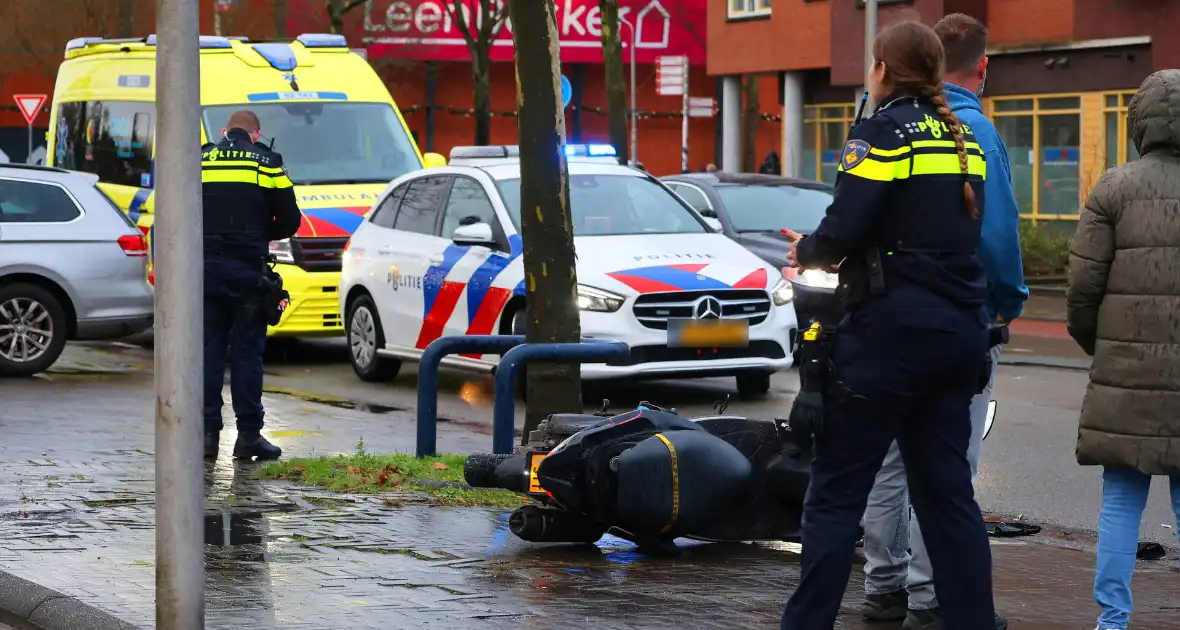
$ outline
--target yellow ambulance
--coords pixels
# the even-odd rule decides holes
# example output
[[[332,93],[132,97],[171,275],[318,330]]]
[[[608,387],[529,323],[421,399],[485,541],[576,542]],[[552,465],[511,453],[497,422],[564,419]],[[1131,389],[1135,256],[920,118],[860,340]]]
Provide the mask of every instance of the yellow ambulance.
[[[201,36],[200,43],[202,142],[219,139],[228,117],[237,110],[250,109],[260,117],[263,141],[282,154],[304,216],[296,237],[270,245],[292,300],[279,325],[270,329],[271,335],[308,337],[340,335],[343,331],[337,296],[342,254],[348,239],[390,180],[423,167],[446,165],[444,156],[430,153],[422,155],[387,88],[364,58],[350,50],[343,35],[304,34],[292,40],[252,42],[244,38]],[[56,80],[46,159],[49,165],[98,174],[103,189],[147,233],[154,215],[155,58],[156,37],[136,39],[79,38],[69,42]]]

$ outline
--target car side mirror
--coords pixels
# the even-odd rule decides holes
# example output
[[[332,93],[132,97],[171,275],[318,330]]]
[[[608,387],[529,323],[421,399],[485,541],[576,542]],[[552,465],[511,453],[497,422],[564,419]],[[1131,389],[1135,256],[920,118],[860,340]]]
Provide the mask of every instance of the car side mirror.
[[[488,223],[481,222],[468,225],[462,225],[455,230],[452,237],[453,242],[457,245],[468,246],[481,246],[488,247],[495,244],[492,228]]]
[[[437,153],[429,152],[422,155],[423,168],[433,168],[445,166],[447,165],[447,159],[442,155]]]
[[[705,216],[704,219],[705,223],[715,232],[723,232],[723,225],[717,218]]]

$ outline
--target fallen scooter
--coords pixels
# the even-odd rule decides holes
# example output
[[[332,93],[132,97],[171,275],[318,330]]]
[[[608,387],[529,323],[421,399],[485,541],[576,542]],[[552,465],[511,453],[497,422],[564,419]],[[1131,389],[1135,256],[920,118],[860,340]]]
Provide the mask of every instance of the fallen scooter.
[[[496,487],[529,494],[541,503],[518,507],[509,518],[510,531],[526,541],[541,543],[593,543],[608,532],[635,543],[643,554],[669,555],[677,552],[673,539],[680,537],[712,542],[734,542],[756,540],[798,540],[810,455],[800,449],[785,422],[724,415],[722,407],[715,416],[687,419],[649,404],[642,404],[638,410],[610,417],[605,411],[593,415],[563,414],[548,417],[531,436],[529,447],[520,455],[475,454],[468,458],[464,471],[467,483],[475,487]]]

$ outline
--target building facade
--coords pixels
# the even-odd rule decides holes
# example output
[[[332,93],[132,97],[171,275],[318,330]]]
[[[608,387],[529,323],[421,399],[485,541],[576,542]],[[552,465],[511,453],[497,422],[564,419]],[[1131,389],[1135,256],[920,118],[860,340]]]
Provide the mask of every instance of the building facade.
[[[1036,220],[1076,220],[1081,202],[1105,169],[1138,157],[1127,135],[1127,103],[1145,77],[1155,70],[1180,66],[1180,40],[1166,32],[1180,17],[1180,2],[1145,0],[879,0],[879,26],[903,19],[918,19],[931,25],[947,13],[962,12],[980,19],[989,27],[989,72],[983,104],[1006,143],[1011,158],[1015,192],[1024,217]],[[785,168],[792,174],[833,182],[837,158],[848,132],[864,77],[864,0],[714,0],[709,3],[707,72],[722,82],[723,168],[733,168],[740,146],[732,105],[738,103],[738,76],[754,73],[776,79],[780,114],[777,133]]]

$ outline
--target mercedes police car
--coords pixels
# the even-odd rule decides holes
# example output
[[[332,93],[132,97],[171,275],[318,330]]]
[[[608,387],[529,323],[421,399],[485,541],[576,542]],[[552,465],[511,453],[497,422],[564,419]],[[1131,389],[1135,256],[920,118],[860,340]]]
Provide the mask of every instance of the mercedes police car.
[[[649,174],[618,164],[610,146],[570,145],[564,148],[568,157],[570,200],[577,255],[578,302],[583,336],[623,341],[632,348],[629,359],[581,366],[586,380],[733,376],[743,396],[767,392],[771,374],[790,367],[797,323],[791,284],[776,269],[711,227],[676,195]],[[355,372],[365,381],[395,378],[403,360],[416,361],[428,345],[440,336],[470,334],[523,334],[526,323],[522,257],[519,154],[516,146],[455,147],[448,166],[413,172],[392,181],[350,240],[344,258],[339,296]],[[467,355],[445,358],[445,366],[491,371],[499,356]]]

